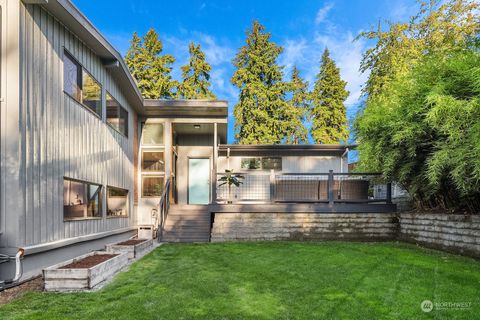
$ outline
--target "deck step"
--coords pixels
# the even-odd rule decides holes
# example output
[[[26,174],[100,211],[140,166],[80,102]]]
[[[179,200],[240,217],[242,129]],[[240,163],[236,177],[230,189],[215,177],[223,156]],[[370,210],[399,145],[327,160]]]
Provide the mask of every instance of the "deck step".
[[[207,205],[172,205],[169,210],[162,233],[162,242],[209,242],[211,229],[211,214]]]

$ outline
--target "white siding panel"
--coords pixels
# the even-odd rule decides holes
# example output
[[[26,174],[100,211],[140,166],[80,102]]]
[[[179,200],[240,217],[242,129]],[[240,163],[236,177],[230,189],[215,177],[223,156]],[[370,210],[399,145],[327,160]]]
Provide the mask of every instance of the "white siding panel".
[[[30,245],[122,228],[135,224],[133,205],[133,111],[108,71],[103,66],[100,59],[74,35],[38,5],[26,5],[21,11],[21,38],[22,98],[21,111],[25,116],[25,131],[22,138],[25,142],[25,148],[22,160],[25,164],[25,219],[21,221],[18,245]],[[129,138],[125,137],[108,126],[105,122],[105,105],[101,119],[72,99],[63,93],[63,51],[65,47],[93,76],[102,86],[103,92],[107,90],[129,111]],[[104,189],[103,215],[101,219],[77,221],[63,221],[63,176],[101,184],[105,187],[111,185],[130,190],[129,218],[106,218],[106,189]]]

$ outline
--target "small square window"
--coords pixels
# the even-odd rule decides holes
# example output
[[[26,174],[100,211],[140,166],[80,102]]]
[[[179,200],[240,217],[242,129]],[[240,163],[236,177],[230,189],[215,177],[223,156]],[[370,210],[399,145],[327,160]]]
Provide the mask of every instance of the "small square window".
[[[107,217],[124,217],[128,216],[128,197],[129,191],[124,189],[112,187],[107,187]]]
[[[162,176],[143,176],[142,179],[142,197],[161,197],[163,192],[164,184],[164,177]]]
[[[165,169],[164,156],[164,152],[162,151],[157,151],[143,150],[142,153],[142,169],[143,171],[154,172],[163,172]]]
[[[163,123],[145,123],[143,124],[142,133],[142,144],[145,145],[163,145],[164,141],[164,128]]]

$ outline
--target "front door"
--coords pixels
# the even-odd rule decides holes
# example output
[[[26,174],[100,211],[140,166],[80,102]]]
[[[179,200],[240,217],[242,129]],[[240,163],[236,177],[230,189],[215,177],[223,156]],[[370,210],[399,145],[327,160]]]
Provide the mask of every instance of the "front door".
[[[189,158],[188,163],[188,204],[208,204],[210,196],[210,162],[208,158]]]

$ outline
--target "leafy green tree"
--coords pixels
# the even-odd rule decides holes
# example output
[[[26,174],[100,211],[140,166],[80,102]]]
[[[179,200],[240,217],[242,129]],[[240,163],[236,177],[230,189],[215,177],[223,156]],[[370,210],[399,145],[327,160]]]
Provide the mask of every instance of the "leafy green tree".
[[[312,120],[311,134],[315,143],[324,144],[336,144],[342,141],[347,142],[349,135],[346,114],[346,109],[344,103],[350,93],[346,89],[346,82],[341,79],[340,71],[333,60],[330,57],[327,47],[322,56],[320,70],[317,76],[312,95],[312,101],[313,101],[311,113]]]
[[[177,94],[177,98],[190,99],[216,99],[215,95],[210,90],[210,77],[211,65],[206,60],[205,54],[201,49],[200,44],[196,45],[190,42],[189,47],[190,58],[188,64],[181,67],[182,73],[182,83],[179,84]]]
[[[377,30],[362,34],[365,38],[376,40],[376,45],[364,54],[361,69],[370,73],[364,90],[367,95],[365,106],[355,121],[355,129],[359,146],[359,170],[382,171],[386,177],[403,185],[414,199],[419,207],[438,208],[476,212],[480,210],[479,196],[480,182],[479,143],[480,139],[479,76],[480,61],[478,47],[480,24],[477,1],[453,0],[443,4],[436,1],[421,4],[419,11],[408,23],[391,23],[386,31],[379,26]]]
[[[282,67],[277,64],[277,59],[283,49],[270,40],[271,36],[258,21],[254,21],[252,27],[247,33],[246,44],[240,48],[233,61],[236,70],[230,81],[240,90],[239,101],[234,108],[236,139],[240,144],[264,144],[281,143],[286,137],[292,126],[290,107],[285,98],[287,86],[283,79]]]
[[[460,0],[453,0],[440,5],[438,0],[421,2],[419,11],[408,23],[397,22],[389,23],[386,31],[380,22],[376,29],[361,33],[359,37],[377,41],[375,46],[364,53],[360,68],[362,72],[369,72],[369,77],[363,91],[369,98],[378,93],[398,76],[404,75],[418,62],[425,56],[431,54],[460,50],[478,41],[478,35],[480,28],[478,11],[479,3],[474,1]]]
[[[476,51],[459,51],[448,55],[436,54],[427,57],[407,74],[392,81],[391,85],[369,100],[368,106],[355,122],[361,160],[359,170],[382,171],[388,178],[398,182],[406,188],[416,201],[419,207],[433,207],[474,212],[480,212],[480,55]]]
[[[171,65],[175,62],[175,58],[170,54],[160,55],[163,49],[163,45],[154,29],[150,29],[145,36],[141,40],[137,33],[134,33],[131,41],[131,45],[126,55],[125,60],[128,67],[131,73],[136,80],[144,98],[152,99],[165,98],[172,98],[174,95],[174,89],[179,85],[170,75],[172,69]]]
[[[308,113],[310,105],[310,94],[308,90],[308,83],[301,78],[300,73],[296,66],[294,66],[292,72],[291,79],[289,85],[289,91],[291,94],[291,98],[288,102],[292,108],[290,109],[296,113],[291,115],[292,120],[292,124],[290,132],[286,139],[287,143],[296,144],[308,143],[308,131],[304,124],[306,115]]]

